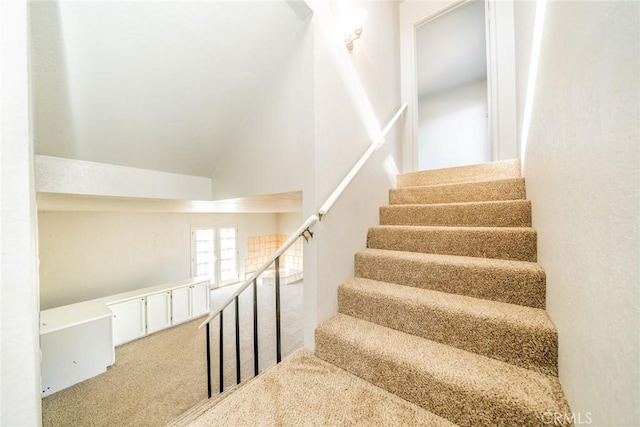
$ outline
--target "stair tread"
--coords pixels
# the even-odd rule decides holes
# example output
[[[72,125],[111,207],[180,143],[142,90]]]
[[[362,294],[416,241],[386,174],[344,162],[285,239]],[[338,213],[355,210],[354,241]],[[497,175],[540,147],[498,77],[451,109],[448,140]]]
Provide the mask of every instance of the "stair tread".
[[[456,422],[463,421],[467,424],[474,423],[466,417],[486,417],[491,424],[498,425],[508,425],[516,420],[499,420],[495,417],[504,411],[520,414],[528,420],[539,419],[540,414],[550,411],[562,413],[568,412],[557,378],[539,373],[487,357],[405,333],[339,313],[318,327],[316,335],[318,342],[316,352],[320,357],[357,374],[383,388],[389,389],[439,415]],[[345,343],[352,350],[340,360],[336,354],[340,354]],[[447,390],[448,396],[441,396],[437,389],[441,386]],[[368,369],[360,369],[365,363]],[[395,391],[397,385],[403,386]]]
[[[516,178],[521,176],[519,160],[514,159],[495,162],[478,164],[436,169],[432,169],[406,173],[398,175],[397,183],[399,188],[403,187],[421,185],[429,185],[451,183],[474,182],[484,181],[494,179]]]
[[[338,312],[414,335],[487,356],[546,374],[557,376],[557,330],[544,310],[540,309],[420,288],[362,278],[354,278],[339,286]]]
[[[372,248],[425,253],[441,253],[445,254],[489,258],[519,260],[535,262],[537,258],[536,247],[537,232],[531,227],[488,227],[416,225],[380,225],[369,228],[367,239],[367,247]]]
[[[460,295],[539,308],[544,308],[546,281],[544,270],[535,262],[416,252],[370,248],[355,253],[355,276],[358,277]]]
[[[379,209],[381,225],[429,225],[452,226],[475,226],[512,227],[531,227],[531,203],[527,200],[510,200],[508,201],[492,201],[425,204],[404,204],[383,206]]]
[[[444,207],[461,208],[467,208],[477,206],[515,206],[530,205],[530,201],[524,199],[519,200],[502,200],[480,201],[447,202],[435,203],[416,203],[394,204],[383,206],[380,208],[391,209],[396,209],[401,210],[408,207],[423,207],[426,209],[431,209]]]
[[[444,231],[458,231],[481,232],[489,232],[512,233],[524,232],[527,233],[536,231],[531,227],[502,227],[480,226],[422,226],[400,225],[377,225],[370,228],[399,229],[433,230]]]
[[[535,274],[544,274],[544,270],[537,262],[489,258],[473,257],[467,256],[443,254],[414,252],[393,250],[370,248],[366,248],[357,253],[367,256],[382,257],[390,257],[398,259],[404,259],[417,261],[427,263],[466,266],[477,268],[489,267],[497,269],[502,269],[512,271],[516,270],[529,272]]]
[[[462,311],[487,321],[504,321],[514,325],[540,329],[553,332],[555,327],[544,310],[530,307],[455,294],[379,281],[355,277],[344,283],[343,287],[361,292],[377,294],[384,297],[402,300],[406,304],[411,305],[428,306],[443,311]]]
[[[391,191],[408,191],[424,189],[424,190],[435,189],[454,188],[458,188],[470,185],[496,184],[503,183],[524,183],[526,178],[520,177],[514,177],[512,178],[490,179],[490,178],[474,181],[463,182],[447,183],[432,184],[424,185],[408,186],[391,189]]]
[[[427,186],[421,186],[397,188],[389,190],[389,205],[454,203],[509,200],[526,200],[525,178],[510,178],[512,179],[494,180],[467,183],[445,184],[439,184]]]

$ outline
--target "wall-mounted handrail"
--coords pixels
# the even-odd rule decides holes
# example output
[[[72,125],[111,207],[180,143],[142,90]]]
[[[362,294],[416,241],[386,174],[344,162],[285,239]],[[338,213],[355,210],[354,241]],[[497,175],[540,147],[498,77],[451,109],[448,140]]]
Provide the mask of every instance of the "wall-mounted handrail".
[[[281,360],[280,302],[280,256],[300,237],[307,239],[314,236],[310,228],[326,215],[334,204],[371,156],[376,149],[383,144],[388,133],[407,108],[407,104],[403,104],[378,136],[318,210],[317,214],[310,215],[281,247],[265,261],[259,269],[255,272],[217,309],[211,313],[198,328],[206,327],[208,397],[212,395],[210,356],[210,324],[213,319],[220,315],[219,346],[219,359],[220,365],[219,380],[220,392],[224,392],[224,365],[223,361],[224,351],[224,341],[223,311],[235,300],[235,332],[236,354],[236,384],[240,383],[241,378],[240,365],[239,312],[239,296],[253,283],[254,374],[258,376],[257,301],[257,278],[269,268],[275,262],[276,327],[276,360],[278,364]]]
[[[349,172],[319,209],[318,216],[321,219],[330,209],[360,170],[368,160],[373,153],[385,140],[387,134],[407,108],[407,104],[405,102],[399,109],[393,117],[381,132],[374,142],[371,144],[367,150]]]

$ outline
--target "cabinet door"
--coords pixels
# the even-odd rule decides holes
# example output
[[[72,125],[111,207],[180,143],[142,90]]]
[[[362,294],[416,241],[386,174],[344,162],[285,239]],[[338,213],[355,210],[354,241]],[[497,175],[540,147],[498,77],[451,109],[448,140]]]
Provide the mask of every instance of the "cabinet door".
[[[128,342],[145,335],[146,331],[145,298],[138,298],[136,299],[109,305],[114,314],[113,319],[113,340],[115,346]]]
[[[209,313],[209,302],[210,298],[209,287],[209,282],[204,282],[190,286],[191,293],[192,319]]]
[[[189,287],[185,287],[181,288],[171,290],[172,320],[172,324],[177,324],[188,320],[191,318],[190,291]]]
[[[151,333],[171,326],[171,292],[164,292],[156,294],[148,295],[146,298],[146,311],[147,333]]]

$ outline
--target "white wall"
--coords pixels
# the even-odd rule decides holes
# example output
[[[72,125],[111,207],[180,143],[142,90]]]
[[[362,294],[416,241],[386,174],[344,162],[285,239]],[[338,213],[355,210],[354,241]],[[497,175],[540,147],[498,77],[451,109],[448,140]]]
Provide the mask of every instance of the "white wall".
[[[191,254],[190,226],[238,225],[238,241],[240,277],[244,277],[244,261],[248,236],[276,234],[276,214],[204,214],[182,213],[112,212],[79,212],[39,211],[40,281],[41,307],[45,309],[155,285],[189,278],[191,274],[190,258]]]
[[[299,29],[295,40],[279,68],[255,96],[255,102],[225,153],[213,175],[213,198],[220,199],[295,191],[299,191],[309,186],[313,175],[313,63],[312,33],[309,28],[310,17]]]
[[[400,106],[398,7],[396,2],[332,2],[326,3],[313,1],[309,2],[314,12],[314,72],[315,188],[315,210],[325,200]],[[305,347],[314,349],[313,332],[317,324],[328,318],[337,311],[337,287],[353,276],[353,258],[355,251],[365,248],[367,228],[378,223],[378,207],[388,202],[388,189],[394,185],[400,157],[399,125],[395,127],[387,139],[386,144],[373,155],[368,164],[354,180],[332,209],[316,227],[315,237],[305,249]],[[369,13],[362,37],[354,43],[354,50],[349,52],[344,45],[344,31],[337,24],[348,12],[349,7],[362,7]],[[305,193],[304,218],[312,213]]]
[[[604,426],[640,425],[640,348],[639,237],[640,93],[639,76],[640,4],[636,2],[573,2],[551,1],[547,5],[540,62],[530,131],[524,165],[528,197],[533,203],[533,224],[538,232],[538,258],[547,275],[547,310],[559,332],[559,366],[560,380],[573,412],[585,418],[589,412],[593,425]],[[520,16],[516,32],[520,41],[531,40],[531,29],[520,24],[533,22],[531,16]],[[532,13],[531,4],[517,4],[518,14]],[[518,63],[528,65],[527,58],[519,58]],[[518,77],[526,76],[524,70],[518,69]]]
[[[418,131],[419,147],[419,170],[459,166],[490,161],[487,115],[487,83],[485,79],[480,80],[443,92],[420,98],[419,103],[419,127]]]
[[[302,212],[291,212],[287,213],[276,213],[276,228],[277,234],[280,234],[288,236],[292,235],[301,225],[303,222]]]
[[[518,143],[521,144],[522,127],[524,118],[529,72],[531,61],[533,38],[533,31],[535,23],[536,7],[538,2],[535,0],[517,0],[514,5],[514,16],[516,63],[517,76],[516,81],[516,111]]]
[[[37,192],[105,196],[134,197],[161,199],[198,200],[211,200],[212,194],[212,184],[210,178],[155,171],[115,165],[47,156],[35,155],[35,183]]]
[[[35,426],[41,424],[38,294],[36,209],[33,176],[33,157],[29,118],[29,78],[27,40],[27,2],[20,0],[2,1],[0,12],[0,26],[2,45],[0,50],[1,78],[1,128],[0,169],[1,241],[2,249],[0,259],[1,270],[0,289],[0,424],[4,426]]]

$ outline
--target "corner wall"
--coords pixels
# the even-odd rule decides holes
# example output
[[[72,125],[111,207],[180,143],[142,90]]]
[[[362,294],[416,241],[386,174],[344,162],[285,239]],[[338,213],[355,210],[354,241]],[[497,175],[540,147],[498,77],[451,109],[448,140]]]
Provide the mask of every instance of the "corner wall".
[[[4,426],[36,426],[41,424],[39,327],[36,206],[33,171],[33,149],[30,128],[28,44],[27,2],[23,0],[10,0],[1,2],[0,26],[2,45],[0,50],[1,76],[1,127],[0,168],[1,234],[0,333],[0,424]]]
[[[559,333],[559,366],[560,380],[576,420],[599,426],[623,426],[640,425],[640,323],[639,263],[640,103],[640,5],[636,2],[572,2],[550,1],[547,6],[537,84],[524,166],[528,197],[533,204],[533,224],[538,232],[538,259],[547,274],[547,310]],[[521,44],[531,37],[531,29],[522,24],[534,20],[518,14],[534,12],[530,2],[516,5],[516,35]],[[518,72],[520,78],[527,78],[528,58],[519,58],[518,64],[526,63],[526,69]]]

